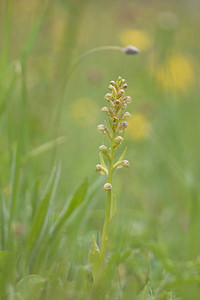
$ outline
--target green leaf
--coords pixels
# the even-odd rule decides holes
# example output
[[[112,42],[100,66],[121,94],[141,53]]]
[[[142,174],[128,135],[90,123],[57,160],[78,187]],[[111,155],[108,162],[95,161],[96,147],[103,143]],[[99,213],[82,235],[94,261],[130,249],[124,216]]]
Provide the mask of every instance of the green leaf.
[[[70,226],[73,227],[73,230],[78,231],[83,230],[84,226],[87,222],[87,217],[90,212],[91,212],[92,208],[96,205],[96,200],[97,202],[99,198],[97,196],[99,187],[102,186],[103,182],[103,177],[99,177],[90,187],[86,196],[86,198],[84,202],[80,207],[76,214],[72,214],[74,215],[70,218],[70,224],[68,221],[68,225],[72,225]]]
[[[41,292],[42,288],[42,287],[46,281],[46,279],[45,279],[39,275],[32,274],[23,278],[17,283],[16,290],[17,296],[17,300],[27,300],[35,298],[37,296],[38,298]]]
[[[122,161],[124,158],[127,150],[127,146],[118,160],[117,162]]]
[[[151,287],[149,282],[147,282],[147,283],[137,297],[136,300],[145,300],[150,299],[149,295],[150,293]]]
[[[94,235],[92,237],[92,246],[90,251],[89,252],[89,263],[92,270],[92,271],[94,282],[96,282],[99,277],[101,269],[101,259],[100,250],[96,242]]]
[[[0,251],[0,271],[3,266],[5,262],[6,256],[6,252],[4,251]]]
[[[47,189],[44,195],[37,211],[35,215],[28,239],[27,244],[27,252],[34,251],[36,250],[36,244],[41,242],[40,236],[42,232],[43,227],[48,216],[48,213],[50,205],[55,195],[56,190],[60,176],[60,166],[55,166],[51,174]],[[39,246],[38,244],[37,247]]]
[[[150,242],[146,244],[147,246],[160,261],[169,273],[173,273],[175,269],[175,264],[169,259],[168,258],[168,254],[167,254],[165,249],[162,245],[152,242]]]
[[[17,198],[19,185],[20,171],[20,147],[21,146],[17,145],[14,155],[12,163],[11,174],[11,192],[9,202],[9,212],[8,231],[8,238],[9,240],[10,235],[11,227],[15,213],[16,206],[17,202]],[[11,242],[11,240],[8,241],[7,239],[7,242]]]
[[[84,202],[88,189],[88,179],[86,178],[80,185],[77,189],[74,194],[68,202],[62,213],[55,224],[51,234],[52,237],[56,235],[59,230],[72,213]]]
[[[0,229],[1,234],[0,237],[0,241],[2,248],[3,250],[5,246],[6,234],[6,229],[8,222],[8,213],[6,209],[5,200],[3,196],[1,197],[0,208],[0,225],[1,231]]]

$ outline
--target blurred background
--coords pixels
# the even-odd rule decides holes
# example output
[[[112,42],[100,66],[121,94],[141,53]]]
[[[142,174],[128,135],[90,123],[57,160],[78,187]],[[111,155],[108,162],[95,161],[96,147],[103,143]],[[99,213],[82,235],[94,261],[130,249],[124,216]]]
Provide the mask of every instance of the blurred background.
[[[105,142],[96,127],[104,121],[105,115],[99,110],[107,104],[104,98],[110,80],[116,80],[119,75],[125,78],[128,84],[127,93],[134,99],[127,109],[131,114],[124,144],[128,145],[127,158],[131,164],[131,168],[119,171],[116,175],[117,216],[111,224],[111,249],[115,248],[120,251],[126,247],[137,248],[140,242],[154,240],[163,245],[169,258],[182,261],[197,259],[200,248],[199,232],[200,222],[199,217],[200,209],[199,196],[200,160],[199,149],[200,132],[199,113],[200,109],[199,94],[200,43],[199,38],[200,14],[200,2],[196,0],[162,1],[150,0],[134,1],[122,0],[108,1],[74,0],[68,1],[60,0],[54,1],[24,0],[10,1],[0,0],[0,46],[1,50],[0,107],[1,132],[0,137],[0,185],[5,198],[10,196],[10,164],[14,146],[21,135],[23,147],[24,163],[21,167],[21,192],[29,198],[29,188],[39,182],[39,193],[48,178],[55,160],[61,161],[62,169],[54,206],[55,212],[60,211],[71,193],[84,178],[88,176],[90,185],[101,176],[95,172],[95,165],[99,162],[98,147]],[[97,191],[95,203],[86,215],[86,225],[79,236],[79,246],[84,252],[76,256],[82,261],[87,255],[92,233],[100,234],[103,223],[105,203],[105,194],[102,189],[103,180]],[[94,53],[85,57],[73,68],[75,62],[86,50],[107,45],[121,46],[134,45],[140,49],[140,54],[132,56],[118,51],[103,51]],[[43,145],[45,150],[39,149],[39,153],[26,162],[27,154]],[[122,265],[119,273],[134,277],[129,269],[124,270]],[[22,212],[17,218],[18,223],[22,221],[24,217]],[[127,289],[131,289],[131,278],[127,285]]]

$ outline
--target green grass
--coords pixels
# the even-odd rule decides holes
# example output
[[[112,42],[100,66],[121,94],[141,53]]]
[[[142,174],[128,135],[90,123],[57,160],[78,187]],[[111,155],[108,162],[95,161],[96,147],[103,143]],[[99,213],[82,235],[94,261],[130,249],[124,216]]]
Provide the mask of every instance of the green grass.
[[[60,299],[100,299],[174,300],[185,299],[199,300],[200,291],[200,264],[199,255],[200,247],[199,230],[200,226],[199,179],[200,175],[199,142],[200,137],[198,76],[199,68],[199,27],[198,4],[194,1],[181,3],[154,1],[80,1],[20,1],[3,0],[0,4],[0,191],[0,299]],[[102,122],[103,114],[100,110],[105,104],[104,96],[110,79],[115,79],[120,75],[127,79],[128,86],[127,92],[134,100],[129,109],[136,121],[138,115],[144,116],[150,128],[149,134],[140,139],[135,138],[142,123],[131,125],[126,137],[127,157],[131,164],[131,169],[123,170],[114,177],[114,186],[116,193],[116,213],[110,224],[106,258],[105,275],[97,284],[93,283],[88,254],[92,244],[92,235],[100,246],[102,230],[105,214],[105,193],[103,189],[104,181],[95,171],[95,166],[98,162],[98,147],[105,142],[95,128]],[[92,48],[108,45],[121,45],[120,34],[127,29],[137,29],[145,32],[152,43],[137,56],[130,56],[114,51],[94,53],[82,60],[69,78],[70,68],[80,55]],[[167,66],[171,72],[163,81],[161,69]],[[139,126],[136,133],[133,126]]]

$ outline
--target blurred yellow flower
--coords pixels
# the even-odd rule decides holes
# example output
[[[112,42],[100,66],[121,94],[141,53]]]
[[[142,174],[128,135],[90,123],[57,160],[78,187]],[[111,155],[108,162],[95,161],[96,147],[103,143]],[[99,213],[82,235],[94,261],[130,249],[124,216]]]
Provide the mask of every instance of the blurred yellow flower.
[[[158,69],[156,74],[156,78],[158,82],[163,88],[165,90],[176,92],[186,92],[191,86],[194,82],[195,77],[193,65],[191,61],[188,58],[181,55],[173,55]]]
[[[146,117],[141,113],[136,113],[132,115],[134,116],[130,118],[128,122],[127,134],[130,139],[138,140],[142,140],[147,138],[149,134],[150,128],[150,124]]]
[[[127,29],[123,31],[121,31],[120,36],[120,40],[123,46],[132,45],[136,46],[140,50],[147,50],[151,45],[151,41],[148,35],[145,31],[132,29]]]
[[[91,99],[87,98],[79,98],[71,104],[70,108],[70,112],[71,118],[72,118],[74,123],[79,126],[88,126],[93,124],[96,123],[97,118],[99,113],[98,111],[98,107],[95,102]]]
[[[62,44],[64,37],[66,33],[67,24],[67,20],[65,19],[60,19],[56,20],[52,25],[52,36],[54,43],[53,41],[54,51],[56,52],[62,49]]]
[[[11,186],[9,185],[7,186],[3,189],[3,192],[5,196],[9,196],[11,192]]]

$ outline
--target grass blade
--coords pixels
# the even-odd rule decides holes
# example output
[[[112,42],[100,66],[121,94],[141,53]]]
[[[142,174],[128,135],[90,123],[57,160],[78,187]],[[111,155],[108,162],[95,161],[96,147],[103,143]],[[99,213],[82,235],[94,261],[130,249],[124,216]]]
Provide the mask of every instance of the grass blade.
[[[16,205],[17,199],[18,190],[20,173],[20,148],[18,144],[17,146],[14,155],[12,163],[11,172],[11,192],[9,202],[9,212],[8,231],[8,236],[7,240],[9,243],[11,240],[9,241],[10,235],[11,227],[13,220],[15,212]]]
[[[59,230],[63,225],[70,215],[82,204],[85,199],[88,189],[88,179],[86,178],[80,185],[77,189],[72,197],[68,202],[66,207],[61,215],[55,224],[53,230],[52,228],[52,232],[51,237],[56,235]]]
[[[41,241],[42,233],[44,229],[45,221],[47,220],[48,216],[48,212],[52,201],[55,195],[55,194],[60,176],[60,164],[58,167],[56,166],[53,168],[47,188],[36,213],[31,227],[29,236],[27,240],[27,250],[26,248],[27,254],[28,254],[32,253],[31,258],[32,260],[35,255]]]
[[[38,147],[28,152],[26,156],[24,157],[23,162],[27,162],[28,160],[33,158],[50,150],[53,148],[66,142],[66,137],[64,136],[60,136],[62,137],[59,137]]]

